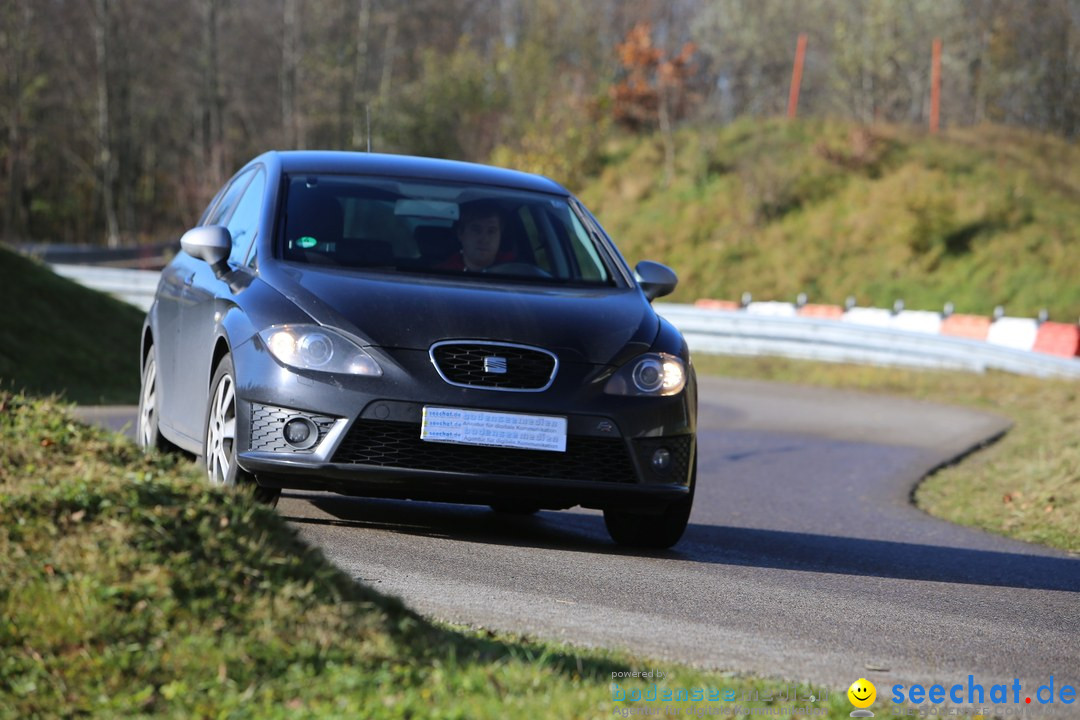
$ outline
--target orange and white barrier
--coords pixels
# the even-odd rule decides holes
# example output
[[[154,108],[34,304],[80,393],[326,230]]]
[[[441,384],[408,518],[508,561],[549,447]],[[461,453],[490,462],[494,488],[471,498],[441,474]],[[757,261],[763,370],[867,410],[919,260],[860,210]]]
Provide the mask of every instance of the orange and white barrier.
[[[1080,325],[1072,325],[1055,322],[1044,322],[1039,327],[1033,350],[1039,352],[1067,357],[1080,356]]]
[[[1080,357],[1080,325],[1015,317],[989,317],[959,313],[944,315],[938,312],[914,310],[891,309],[866,307],[850,307],[845,309],[838,305],[818,304],[795,304],[783,302],[751,302],[744,304],[730,300],[700,299],[694,303],[696,308],[733,312],[743,312],[751,316],[777,318],[801,318],[839,322],[851,325],[983,341],[995,346],[1024,351],[1030,351],[1069,358]]]
[[[841,319],[842,322],[881,328],[891,328],[893,315],[891,310],[880,308],[858,307],[850,307],[843,315]]]
[[[1038,331],[1038,321],[1030,318],[1000,317],[991,324],[986,339],[989,343],[1019,350],[1029,351],[1033,349]]]
[[[942,335],[978,340],[986,340],[993,320],[988,317],[960,314],[953,314],[943,320],[942,326],[940,331]]]
[[[893,318],[892,327],[899,330],[936,335],[940,334],[943,321],[940,313],[928,311],[905,310],[896,314]]]
[[[734,301],[711,299],[699,299],[694,302],[695,307],[706,309],[726,311],[736,311],[741,309],[740,303]]]
[[[838,305],[810,304],[806,304],[798,309],[797,314],[802,317],[807,317],[827,319],[840,320],[844,313],[844,309]]]
[[[752,302],[747,305],[745,309],[748,314],[757,316],[774,317],[795,317],[797,314],[796,306],[791,303],[779,302]]]

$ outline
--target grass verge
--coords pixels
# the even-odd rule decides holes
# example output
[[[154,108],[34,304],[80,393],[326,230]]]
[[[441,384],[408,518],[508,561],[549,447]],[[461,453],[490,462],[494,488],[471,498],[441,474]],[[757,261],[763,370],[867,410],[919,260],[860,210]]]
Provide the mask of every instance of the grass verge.
[[[68,399],[85,404],[128,404],[137,402],[140,382],[140,370],[138,362],[139,335],[145,313],[132,306],[61,277],[40,264],[0,247],[0,306],[5,309],[0,328],[0,386],[40,394],[63,392]]]
[[[0,392],[0,672],[0,718],[104,717],[357,718],[600,718],[637,710],[670,708],[683,717],[700,716],[711,707],[811,708],[817,717],[846,717],[851,708],[842,693],[801,685],[799,702],[781,699],[792,687],[782,682],[648,662],[622,654],[579,649],[435,625],[347,577],[301,541],[276,514],[240,496],[208,489],[194,465],[172,456],[142,454],[125,438],[73,421],[68,405]],[[622,691],[706,688],[732,693],[732,702],[612,702],[612,673],[644,671],[662,667],[667,679],[620,680]]]
[[[1080,553],[1080,401],[1080,385],[1074,381],[1031,378],[1001,373],[976,374],[953,372],[937,372],[818,363],[778,358],[746,358],[700,355],[694,357],[698,372],[748,378],[900,395],[996,412],[1010,417],[1016,425],[1001,441],[954,466],[943,469],[925,480],[916,491],[916,504],[925,511],[946,520],[1029,541]]]

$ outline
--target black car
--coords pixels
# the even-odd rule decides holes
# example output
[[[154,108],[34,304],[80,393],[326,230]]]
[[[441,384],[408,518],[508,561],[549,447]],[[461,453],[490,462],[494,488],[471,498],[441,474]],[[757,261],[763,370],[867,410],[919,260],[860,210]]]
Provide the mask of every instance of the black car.
[[[141,342],[142,388],[137,436],[145,447],[178,447],[204,458],[211,483],[251,485],[262,500],[274,503],[282,488],[311,488],[355,495],[486,504],[498,511],[524,513],[582,505],[602,509],[610,535],[621,544],[667,548],[681,538],[690,513],[696,479],[696,381],[685,340],[649,303],[675,288],[675,273],[658,263],[642,262],[632,272],[596,219],[563,187],[544,177],[475,164],[402,156],[337,152],[268,152],[248,163],[220,190],[196,226],[181,237],[182,252],[164,270]]]

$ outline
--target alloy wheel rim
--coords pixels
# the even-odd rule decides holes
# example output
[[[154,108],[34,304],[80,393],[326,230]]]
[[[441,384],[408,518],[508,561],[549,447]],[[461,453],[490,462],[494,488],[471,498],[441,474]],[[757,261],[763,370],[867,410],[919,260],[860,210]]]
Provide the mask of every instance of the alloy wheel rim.
[[[225,375],[218,384],[213,399],[208,426],[206,455],[208,475],[212,485],[231,485],[230,474],[235,446],[235,430],[236,426],[234,385],[231,376]]]
[[[139,434],[143,448],[152,448],[152,422],[156,405],[156,362],[152,356],[148,359],[146,377],[142,389],[139,423],[140,427]]]

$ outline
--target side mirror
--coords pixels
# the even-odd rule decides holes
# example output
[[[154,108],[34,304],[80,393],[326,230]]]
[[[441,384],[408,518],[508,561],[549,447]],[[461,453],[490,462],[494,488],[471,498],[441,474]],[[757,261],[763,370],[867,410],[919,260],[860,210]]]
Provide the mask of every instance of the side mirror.
[[[650,261],[640,261],[635,268],[635,277],[642,289],[647,299],[651,302],[657,298],[665,296],[673,292],[678,282],[677,274],[670,268],[662,264]]]
[[[229,230],[222,226],[213,225],[197,227],[189,230],[181,237],[181,246],[184,251],[192,256],[203,260],[213,267],[218,268],[230,254],[232,246],[232,239]]]

